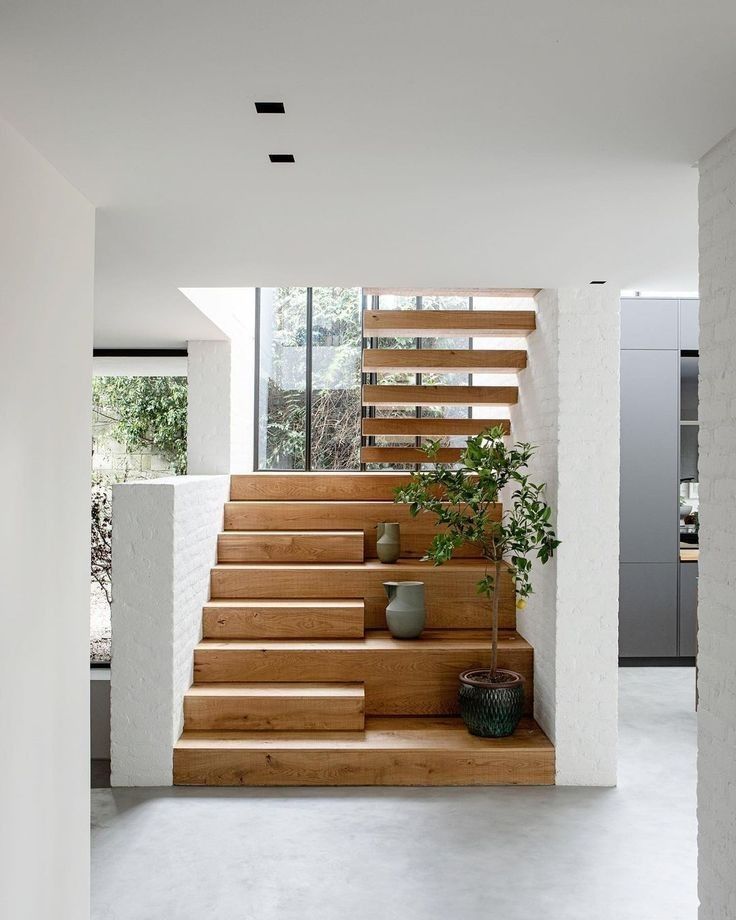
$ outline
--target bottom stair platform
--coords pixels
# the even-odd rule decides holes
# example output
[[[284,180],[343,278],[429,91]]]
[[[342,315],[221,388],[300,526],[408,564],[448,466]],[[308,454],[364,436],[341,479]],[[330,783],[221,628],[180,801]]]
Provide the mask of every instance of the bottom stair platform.
[[[384,785],[393,786],[554,785],[554,750],[550,741],[532,719],[523,719],[513,737],[484,740],[470,735],[458,717],[366,717],[365,731],[275,731],[243,732],[184,731],[174,750],[174,783],[180,785],[249,786],[331,786]]]

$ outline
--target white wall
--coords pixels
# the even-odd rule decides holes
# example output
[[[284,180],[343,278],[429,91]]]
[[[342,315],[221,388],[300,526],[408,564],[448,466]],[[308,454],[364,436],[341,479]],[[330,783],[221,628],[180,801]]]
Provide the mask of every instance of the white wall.
[[[700,161],[699,221],[700,225],[700,326],[699,443],[700,549],[698,622],[698,823],[700,920],[722,920],[736,916],[736,616],[736,412],[736,160],[736,132],[723,140]]]
[[[222,530],[224,505],[229,493],[229,476],[186,476],[113,485],[113,571],[111,699],[111,740],[112,784],[116,786],[171,786],[173,745],[182,730],[182,697],[192,682],[193,649],[201,637],[202,607],[209,597],[210,568],[215,564],[217,535]]]
[[[534,443],[539,449],[531,470],[535,478],[547,483],[547,496],[556,509],[555,525],[561,544],[552,563],[534,568],[535,593],[519,619],[519,630],[535,647],[535,716],[555,743],[558,785],[611,785],[616,783],[617,737],[619,408],[619,291],[609,286],[547,290],[538,295],[538,330],[528,338],[529,367],[521,373],[519,403],[511,412],[513,439]]]
[[[0,523],[0,582],[2,586],[2,643],[0,647],[0,811],[5,847],[0,865],[0,913],[3,917],[39,920],[89,917],[89,517],[94,209],[4,121],[0,120],[0,427],[3,437],[0,474],[5,485]]]

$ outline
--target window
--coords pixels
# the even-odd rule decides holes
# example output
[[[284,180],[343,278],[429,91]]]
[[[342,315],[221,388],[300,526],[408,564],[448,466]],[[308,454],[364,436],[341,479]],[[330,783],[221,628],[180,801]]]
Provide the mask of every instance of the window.
[[[360,288],[260,288],[257,292],[257,398],[258,402],[256,446],[257,468],[264,470],[358,470],[360,465],[361,301]]]

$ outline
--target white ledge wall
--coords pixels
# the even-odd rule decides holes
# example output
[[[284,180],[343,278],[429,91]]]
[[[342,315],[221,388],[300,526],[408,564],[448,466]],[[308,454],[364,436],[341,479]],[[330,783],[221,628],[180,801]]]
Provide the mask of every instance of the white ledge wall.
[[[724,920],[736,917],[736,877],[734,853],[736,849],[736,624],[734,613],[736,593],[736,454],[736,154],[736,132],[719,143],[699,163],[700,324],[699,443],[700,545],[698,623],[698,829],[700,920]]]
[[[173,745],[182,730],[182,698],[192,682],[192,652],[201,636],[202,606],[209,597],[210,568],[215,564],[217,535],[222,530],[224,506],[229,494],[228,475],[175,477],[113,485],[113,593],[112,614],[113,654],[111,674],[111,741],[112,785],[117,786],[171,786]]]
[[[511,410],[513,440],[531,442],[539,448],[531,469],[534,478],[546,482],[548,499],[556,510],[554,525],[562,542],[553,561],[546,566],[536,563],[533,574],[534,592],[525,611],[519,615],[519,630],[535,648],[535,716],[556,746],[556,782],[561,785],[615,785],[617,772],[619,431],[619,290],[607,286],[545,290],[538,295],[537,331],[528,338],[529,366],[520,376],[519,404]]]

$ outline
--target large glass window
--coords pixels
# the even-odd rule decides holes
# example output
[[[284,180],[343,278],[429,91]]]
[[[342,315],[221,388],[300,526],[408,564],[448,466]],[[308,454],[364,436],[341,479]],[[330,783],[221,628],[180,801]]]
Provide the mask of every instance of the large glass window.
[[[260,288],[258,292],[258,416],[257,461],[259,470],[308,470],[359,469],[360,419],[361,294],[359,288]]]

